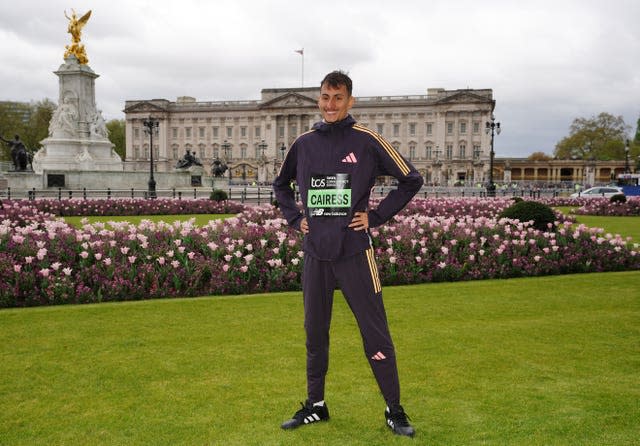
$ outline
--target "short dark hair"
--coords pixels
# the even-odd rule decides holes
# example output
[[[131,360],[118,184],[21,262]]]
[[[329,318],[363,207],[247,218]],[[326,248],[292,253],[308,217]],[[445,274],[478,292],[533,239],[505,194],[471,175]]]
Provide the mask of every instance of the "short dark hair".
[[[348,75],[344,72],[340,70],[336,70],[327,74],[321,82],[320,87],[326,84],[327,85],[334,88],[338,88],[342,85],[345,85],[348,95],[351,96],[352,94],[352,81]]]

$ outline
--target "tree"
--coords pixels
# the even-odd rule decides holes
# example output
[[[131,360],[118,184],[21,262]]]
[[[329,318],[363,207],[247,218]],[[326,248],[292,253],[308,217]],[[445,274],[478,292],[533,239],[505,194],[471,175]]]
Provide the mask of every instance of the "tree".
[[[31,112],[29,103],[13,102],[0,102],[0,136],[8,140],[13,140],[15,134],[23,136],[27,121]],[[1,149],[0,152],[0,159],[5,160],[10,160],[11,158],[9,149],[7,145],[0,142]]]
[[[108,131],[108,136],[110,141],[115,145],[114,149],[123,161],[125,158],[125,119],[120,120],[114,119],[106,122],[106,127]]]
[[[570,126],[570,134],[557,143],[554,152],[554,157],[562,159],[570,159],[574,158],[583,159],[609,160],[614,159],[624,159],[624,142],[630,127],[626,125],[622,116],[614,116],[603,111],[597,116],[589,118],[576,118]]]
[[[44,99],[31,105],[31,113],[27,124],[22,136],[23,141],[28,149],[32,150],[34,152],[40,148],[40,142],[48,136],[49,132],[48,130],[50,122],[57,105],[49,99]]]
[[[538,152],[534,152],[530,155],[529,155],[528,159],[532,161],[547,161],[552,159],[552,157],[543,152],[539,151]]]

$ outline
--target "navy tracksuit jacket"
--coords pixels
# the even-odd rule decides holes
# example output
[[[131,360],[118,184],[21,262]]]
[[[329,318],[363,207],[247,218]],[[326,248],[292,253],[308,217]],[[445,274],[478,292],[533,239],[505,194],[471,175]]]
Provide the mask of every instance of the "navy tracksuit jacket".
[[[330,124],[323,122],[316,123],[310,131],[299,136],[290,148],[273,186],[282,213],[292,227],[299,229],[302,218],[307,217],[310,232],[305,235],[303,244],[304,254],[303,285],[307,355],[307,373],[308,399],[312,402],[323,401],[325,377],[328,367],[329,338],[333,293],[336,286],[340,287],[358,323],[363,340],[365,352],[381,391],[388,405],[399,404],[400,394],[394,347],[390,336],[382,298],[380,282],[368,231],[356,231],[348,227],[356,211],[368,211],[369,227],[376,227],[389,220],[407,204],[423,184],[422,178],[412,165],[378,134],[360,125],[350,115],[341,121]],[[386,175],[396,178],[398,185],[373,209],[369,209],[369,198],[377,177]],[[303,205],[302,213],[298,206],[291,183],[294,179],[297,185]]]

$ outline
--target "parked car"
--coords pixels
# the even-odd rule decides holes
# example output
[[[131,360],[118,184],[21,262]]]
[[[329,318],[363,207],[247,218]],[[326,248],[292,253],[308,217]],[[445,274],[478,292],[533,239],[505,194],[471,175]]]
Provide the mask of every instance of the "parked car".
[[[582,198],[609,198],[615,195],[624,195],[622,188],[614,186],[602,186],[596,187],[589,188],[583,191],[574,193],[569,196],[575,198],[581,197]]]

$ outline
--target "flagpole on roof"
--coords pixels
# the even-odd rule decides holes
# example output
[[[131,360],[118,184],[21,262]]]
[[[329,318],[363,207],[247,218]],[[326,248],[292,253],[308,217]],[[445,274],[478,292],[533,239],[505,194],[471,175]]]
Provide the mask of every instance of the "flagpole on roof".
[[[299,50],[295,50],[295,52],[301,55],[301,87],[304,88],[304,48],[303,48]]]

